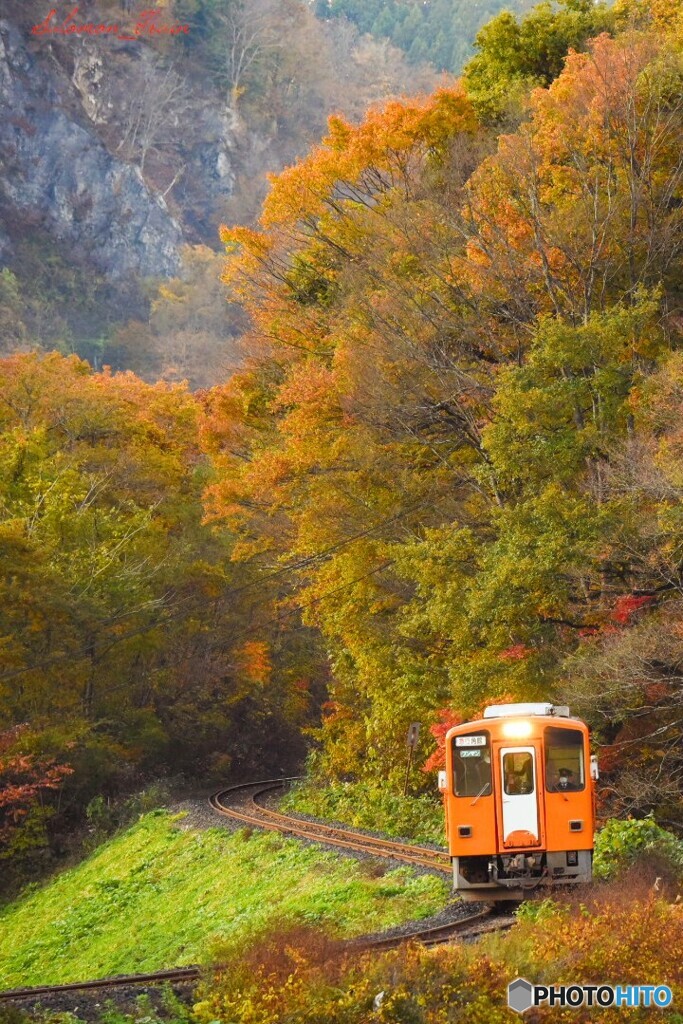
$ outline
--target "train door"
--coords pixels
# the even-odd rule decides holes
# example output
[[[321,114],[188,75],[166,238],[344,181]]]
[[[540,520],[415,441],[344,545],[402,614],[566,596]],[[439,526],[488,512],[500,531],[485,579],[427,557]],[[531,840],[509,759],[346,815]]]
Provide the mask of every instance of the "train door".
[[[541,837],[538,801],[538,754],[534,746],[507,746],[499,749],[499,763],[501,782],[501,818],[500,822],[502,846],[508,848],[540,845]]]

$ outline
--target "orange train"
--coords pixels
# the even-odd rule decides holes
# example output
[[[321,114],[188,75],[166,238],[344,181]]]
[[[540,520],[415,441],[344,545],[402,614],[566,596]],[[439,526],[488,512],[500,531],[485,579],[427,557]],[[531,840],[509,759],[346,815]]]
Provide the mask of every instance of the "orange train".
[[[584,883],[591,880],[595,813],[595,782],[598,776],[597,759],[590,756],[588,727],[581,720],[571,717],[567,707],[536,703],[488,706],[482,720],[453,727],[446,736],[446,770],[439,773],[439,787],[444,796],[448,850],[453,864],[454,886],[464,900],[520,900],[540,885]]]

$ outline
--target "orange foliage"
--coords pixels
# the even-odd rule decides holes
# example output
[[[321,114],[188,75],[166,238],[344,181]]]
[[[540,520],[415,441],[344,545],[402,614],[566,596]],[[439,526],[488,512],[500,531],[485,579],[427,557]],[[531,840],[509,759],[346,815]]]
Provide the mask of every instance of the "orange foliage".
[[[240,650],[236,652],[236,658],[240,670],[249,681],[262,685],[269,681],[272,671],[269,647],[267,643],[260,641],[249,641],[242,646]]]
[[[339,116],[329,119],[329,136],[307,158],[272,179],[272,189],[265,203],[261,224],[267,228],[286,223],[294,224],[329,210],[334,194],[354,202],[368,201],[379,186],[380,191],[403,180],[407,165],[424,156],[435,158],[444,155],[451,140],[462,132],[473,132],[476,128],[476,118],[464,91],[459,87],[439,90],[423,99],[395,100],[370,110],[360,125],[353,125]],[[234,239],[251,247],[256,240],[241,232]]]
[[[655,211],[672,186],[677,164],[677,127],[652,98],[643,70],[661,55],[661,44],[651,35],[631,35],[612,38],[603,34],[592,42],[589,53],[569,53],[564,71],[548,89],[536,89],[530,100],[532,120],[513,135],[500,137],[498,154],[483,163],[471,178],[471,212],[475,236],[468,245],[470,260],[466,270],[475,288],[503,297],[524,291],[539,311],[565,315],[586,315],[592,307],[598,281],[613,295],[629,283],[622,270],[624,237],[631,249],[630,274],[644,281],[658,281],[664,265],[655,254],[658,244],[649,234]],[[660,218],[658,231],[666,232],[665,218]],[[641,178],[646,166],[649,186]]]
[[[205,982],[195,1011],[201,1024],[217,1020],[240,1024],[275,1024],[286,1019],[304,1024],[366,1024],[371,1020],[405,1024],[444,1024],[447,1020],[473,1024],[510,1024],[520,1018],[507,1007],[507,984],[521,974],[538,984],[666,984],[672,987],[674,1008],[683,996],[683,967],[680,954],[683,942],[683,911],[647,890],[654,879],[631,877],[563,903],[541,905],[539,914],[521,920],[495,940],[495,954],[481,942],[473,944],[456,943],[430,950],[411,943],[388,953],[358,955],[348,952],[319,932],[299,927],[284,929],[277,938],[258,941],[240,957],[226,956],[229,966],[217,970],[211,982]],[[530,1021],[566,1024],[615,1024],[624,1020],[624,1008],[560,1007],[556,1005],[532,1011]],[[653,1011],[634,1011],[636,1019],[649,1019]]]
[[[459,86],[420,100],[394,101],[370,112],[359,126],[335,117],[321,146],[275,179],[258,229],[226,229],[226,277],[247,306],[251,321],[245,369],[206,398],[203,435],[218,475],[207,491],[207,517],[226,522],[237,538],[232,555],[278,577],[277,608],[301,609],[305,625],[320,628],[335,677],[333,695],[340,707],[358,712],[352,722],[331,714],[324,724],[325,738],[341,770],[359,770],[366,750],[389,770],[400,742],[392,728],[401,708],[426,721],[453,691],[463,703],[497,687],[532,691],[538,665],[551,686],[564,653],[596,629],[603,612],[589,577],[600,558],[590,546],[604,547],[603,572],[609,574],[615,546],[591,535],[600,531],[586,480],[625,428],[624,394],[641,368],[660,355],[662,331],[635,328],[605,351],[608,364],[574,368],[573,330],[582,345],[605,311],[667,281],[672,243],[680,230],[680,203],[670,201],[680,187],[680,109],[666,107],[677,58],[669,42],[654,32],[594,39],[588,53],[571,53],[558,80],[530,97],[530,118],[473,171],[487,143]],[[515,557],[497,562],[476,601],[477,579],[497,531],[509,530],[520,499],[518,453],[549,462],[538,475],[544,502],[520,515],[516,550],[527,552],[550,510],[543,546],[556,568],[540,568],[533,603]],[[514,378],[511,364],[531,375],[504,417],[512,444],[508,467],[487,438],[498,399]],[[593,421],[569,438],[591,396]],[[621,603],[614,612],[622,626],[638,608]],[[568,528],[571,492],[582,529]],[[590,455],[579,457],[572,441],[579,433]],[[567,480],[547,488],[557,465]],[[516,586],[522,604],[511,607]]]
[[[648,889],[653,881],[632,872],[627,881],[610,886],[590,897],[581,896],[581,907],[571,903],[560,906],[558,913],[522,928],[517,940],[530,942],[530,954],[540,978],[555,983],[669,984],[673,989],[675,1006],[683,995],[683,968],[680,955],[683,942],[683,912],[679,906],[672,906]],[[581,1022],[597,1019],[606,1023],[623,1021],[624,1011],[621,1007],[597,1013],[593,1010],[562,1010],[555,1007],[542,1013],[540,1019]]]

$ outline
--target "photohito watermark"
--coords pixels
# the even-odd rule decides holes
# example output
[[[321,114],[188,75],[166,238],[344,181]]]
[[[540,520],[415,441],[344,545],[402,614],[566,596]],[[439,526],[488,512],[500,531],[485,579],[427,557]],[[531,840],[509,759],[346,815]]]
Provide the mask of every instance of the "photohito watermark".
[[[511,1009],[522,1014],[533,1007],[550,1006],[578,1008],[582,1007],[665,1008],[670,1006],[673,997],[671,988],[666,985],[534,985],[522,978],[517,978],[508,985],[508,1004]]]

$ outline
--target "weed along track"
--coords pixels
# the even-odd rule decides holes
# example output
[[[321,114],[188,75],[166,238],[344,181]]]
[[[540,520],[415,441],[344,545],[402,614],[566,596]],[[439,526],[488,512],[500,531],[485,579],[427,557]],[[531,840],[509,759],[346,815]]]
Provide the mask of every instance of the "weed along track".
[[[214,811],[251,827],[269,830],[375,857],[390,859],[450,874],[450,866],[445,855],[440,851],[379,838],[337,827],[289,816],[263,805],[263,798],[286,785],[291,779],[278,779],[233,786],[213,795],[209,801]],[[137,992],[146,988],[167,984],[184,988],[194,986],[205,970],[208,974],[213,969],[192,965],[141,974],[120,975],[82,982],[10,989],[0,993],[0,1003],[15,1003],[25,1008],[35,1004],[49,1007],[52,1001],[56,1005],[72,994],[95,995],[116,991],[126,994],[126,990]],[[424,926],[394,934],[375,934],[347,940],[342,947],[351,954],[394,949],[405,942],[416,941],[428,946],[446,943],[457,937],[462,941],[471,941],[483,934],[509,927],[514,921],[514,917],[495,915],[486,904],[469,916],[436,925]]]
[[[281,788],[293,779],[279,779],[231,787],[211,796],[208,802],[216,812],[253,826],[332,845],[353,851],[396,860],[441,871],[447,874],[451,873],[450,861],[444,853],[424,847],[374,837],[341,828],[290,816],[266,807],[259,802],[260,798]]]

